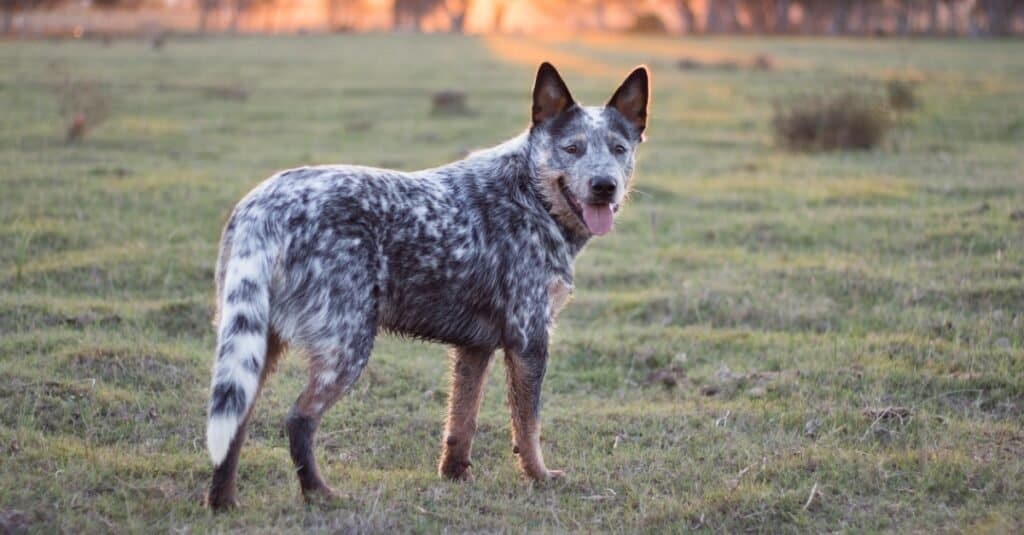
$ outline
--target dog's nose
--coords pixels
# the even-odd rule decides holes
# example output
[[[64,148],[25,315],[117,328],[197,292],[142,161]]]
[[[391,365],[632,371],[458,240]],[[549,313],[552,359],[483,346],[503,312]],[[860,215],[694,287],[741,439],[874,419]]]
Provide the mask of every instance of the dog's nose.
[[[605,176],[591,178],[589,182],[591,190],[592,199],[596,201],[610,201],[615,195],[617,184],[613,178]]]

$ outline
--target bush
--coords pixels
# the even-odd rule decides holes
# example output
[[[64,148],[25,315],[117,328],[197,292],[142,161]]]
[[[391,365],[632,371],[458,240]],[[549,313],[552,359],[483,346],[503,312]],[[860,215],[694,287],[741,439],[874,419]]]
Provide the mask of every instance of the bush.
[[[918,100],[916,95],[915,86],[912,82],[896,79],[892,79],[887,82],[886,87],[889,107],[894,111],[901,112],[912,110],[917,106]]]
[[[637,16],[633,24],[629,29],[630,33],[653,34],[662,34],[667,33],[667,27],[659,15],[648,11]]]
[[[81,139],[90,131],[107,119],[109,108],[108,103],[109,99],[106,91],[100,84],[94,81],[76,78],[65,74],[55,87],[59,111],[66,128],[66,141],[70,144]]]
[[[808,96],[795,98],[786,103],[777,105],[772,122],[776,140],[779,145],[792,150],[809,151],[826,151],[848,149],[868,150],[875,147],[880,143],[889,127],[890,122],[884,106],[875,99],[864,95],[847,92],[830,96]]]

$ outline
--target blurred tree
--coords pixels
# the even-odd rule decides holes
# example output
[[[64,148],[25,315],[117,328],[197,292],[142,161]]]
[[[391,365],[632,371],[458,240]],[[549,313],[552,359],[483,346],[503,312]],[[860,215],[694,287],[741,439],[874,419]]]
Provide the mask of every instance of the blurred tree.
[[[733,31],[736,29],[737,18],[736,15],[736,0],[707,0],[705,30],[709,33],[717,33]]]
[[[90,5],[99,9],[136,9],[142,5],[142,0],[91,0]]]
[[[407,29],[418,32],[423,30],[422,26],[423,20],[427,15],[445,5],[445,0],[394,0],[392,7],[392,28],[396,30]]]
[[[896,33],[903,36],[909,35],[911,28],[911,13],[912,9],[911,0],[898,0],[896,23]]]
[[[471,0],[448,0],[445,4],[450,24],[449,28],[451,33],[464,33],[466,16],[472,6]]]
[[[680,29],[681,33],[696,34],[699,30],[697,23],[696,16],[692,4],[694,0],[674,0],[676,10],[679,15],[681,21],[681,25]]]
[[[993,36],[1005,36],[1010,34],[1013,27],[1013,21],[1015,13],[1024,8],[1024,1],[1020,0],[978,0],[975,4],[975,9],[984,21],[984,29],[982,33]]]
[[[0,0],[0,11],[2,11],[2,34],[7,34],[11,32],[13,28],[13,19],[16,13],[27,11],[42,9],[51,9],[64,3],[64,0]]]
[[[329,31],[348,30],[354,28],[360,14],[364,13],[367,8],[366,0],[324,0],[324,17],[327,19],[325,23]]]
[[[269,7],[276,3],[276,0],[232,0],[228,29],[230,33],[237,33],[240,21],[245,15],[255,7]],[[329,2],[335,0],[328,0]]]
[[[775,32],[781,34],[788,33],[790,28],[789,15],[791,4],[790,0],[776,0],[774,8],[774,19],[773,28]]]
[[[832,19],[829,28],[829,33],[837,35],[845,34],[849,32],[849,20],[853,5],[853,0],[834,0],[832,8],[833,8]]]
[[[507,4],[506,6],[506,1],[500,0],[495,0],[494,4],[492,21],[491,26],[491,30],[497,32],[502,32],[504,25],[504,19],[506,12]]]
[[[196,5],[199,11],[198,28],[199,33],[204,33],[208,30],[209,17],[212,12],[220,8],[221,4],[221,0],[196,0]]]

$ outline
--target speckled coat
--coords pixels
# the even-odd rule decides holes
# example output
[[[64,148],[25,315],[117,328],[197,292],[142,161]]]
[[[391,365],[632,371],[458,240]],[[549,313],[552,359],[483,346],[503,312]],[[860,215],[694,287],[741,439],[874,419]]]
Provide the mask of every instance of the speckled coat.
[[[438,168],[410,173],[354,166],[315,166],[282,171],[261,183],[236,206],[224,229],[216,275],[218,294],[218,341],[208,422],[208,446],[217,471],[209,499],[213,506],[234,504],[234,473],[248,415],[262,383],[284,345],[300,348],[310,359],[310,382],[287,418],[291,449],[304,493],[332,494],[317,474],[310,447],[321,414],[352,385],[368,361],[376,332],[383,330],[453,346],[454,379],[450,411],[466,413],[449,417],[442,474],[461,479],[468,477],[469,449],[482,380],[492,353],[501,347],[510,366],[509,383],[516,451],[532,450],[521,463],[526,474],[542,479],[559,475],[545,468],[539,454],[539,390],[546,366],[549,328],[572,288],[573,261],[592,235],[574,205],[592,210],[586,177],[613,168],[616,192],[593,210],[616,210],[626,194],[632,172],[632,154],[614,161],[607,158],[628,142],[630,150],[641,140],[646,117],[647,71],[639,68],[623,86],[642,73],[643,123],[614,99],[608,107],[584,108],[575,104],[557,73],[547,64],[540,69],[534,91],[534,122],[529,131],[501,145]],[[582,139],[592,162],[580,163],[585,156],[561,150],[563,140]],[[617,145],[607,150],[586,145],[594,130]]]

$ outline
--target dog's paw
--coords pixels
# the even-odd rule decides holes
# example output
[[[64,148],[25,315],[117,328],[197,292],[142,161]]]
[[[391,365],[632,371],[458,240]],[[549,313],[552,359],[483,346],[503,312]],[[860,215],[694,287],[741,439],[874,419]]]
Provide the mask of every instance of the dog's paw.
[[[563,478],[567,473],[563,470],[548,470],[546,476],[545,480],[554,480]]]
[[[539,483],[561,479],[565,477],[565,471],[561,470],[556,470],[544,469],[541,471],[526,472],[527,477]]]
[[[217,513],[224,512],[238,508],[239,502],[234,494],[226,496],[220,496],[208,495],[202,502],[213,511]]]
[[[315,505],[320,505],[324,506],[336,504],[345,498],[345,495],[325,485],[312,489],[303,490],[303,498],[308,504]]]
[[[474,480],[474,476],[472,472],[472,464],[468,461],[452,461],[444,460],[439,467],[439,475],[444,478],[454,481],[459,481],[470,482]]]
[[[475,478],[470,467],[468,467],[460,471],[442,472],[440,475],[444,478],[452,481],[467,482],[472,482]]]
[[[203,499],[203,504],[210,508],[213,512],[222,512],[239,507],[239,498],[237,493],[232,486],[230,489],[211,490]]]

